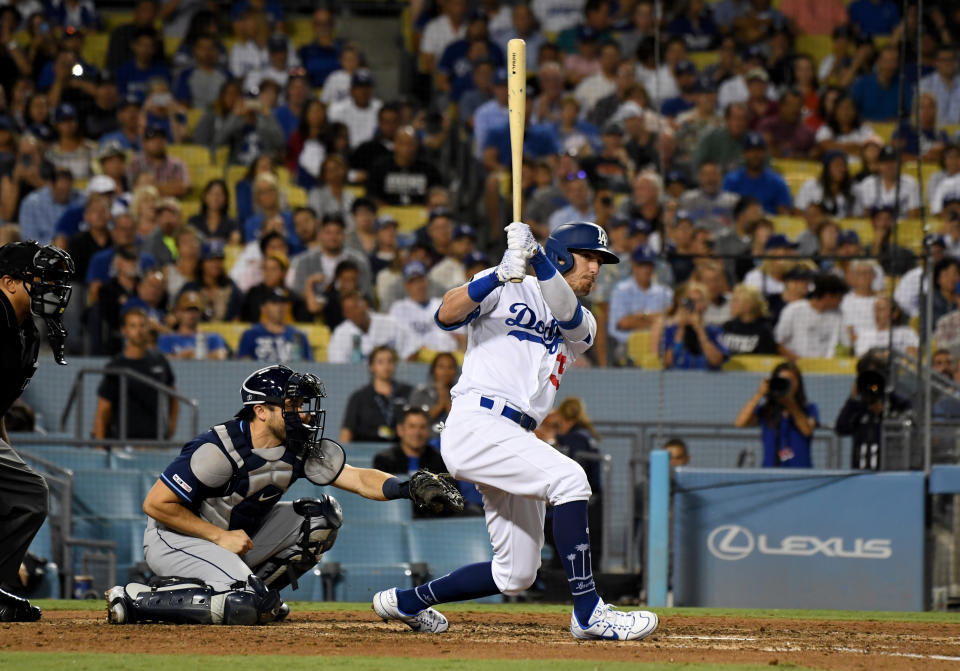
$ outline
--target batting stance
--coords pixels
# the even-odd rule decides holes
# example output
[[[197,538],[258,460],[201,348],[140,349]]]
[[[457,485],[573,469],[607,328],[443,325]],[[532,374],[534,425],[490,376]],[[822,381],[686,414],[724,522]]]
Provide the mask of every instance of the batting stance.
[[[585,472],[578,464],[536,437],[532,432],[551,408],[565,370],[593,344],[597,327],[594,316],[578,302],[592,290],[602,263],[617,263],[619,258],[608,249],[606,232],[596,224],[579,222],[560,225],[549,238],[544,252],[526,225],[515,221],[507,227],[508,246],[500,265],[477,274],[469,283],[447,292],[434,320],[444,330],[467,329],[468,343],[461,378],[452,391],[453,405],[441,436],[441,454],[452,476],[475,483],[483,496],[486,521],[494,552],[493,561],[471,564],[413,589],[381,591],[374,596],[373,608],[380,617],[402,621],[415,630],[438,633],[449,628],[446,618],[431,607],[438,603],[522,592],[534,583],[544,538],[545,501],[553,505],[553,529],[575,604],[569,629],[577,639],[643,639],[659,626],[656,614],[644,611],[621,612],[604,603],[596,592],[592,570],[586,505],[591,493]],[[537,278],[525,276],[528,260]]]
[[[114,587],[106,592],[108,621],[115,624],[154,622],[242,625],[263,624],[284,619],[290,610],[280,598],[278,590],[293,584],[319,561],[320,556],[333,546],[343,520],[339,503],[329,495],[277,503],[293,482],[302,477],[317,485],[332,485],[374,500],[411,498],[418,504],[462,510],[463,503],[455,487],[443,478],[419,471],[407,482],[377,470],[356,468],[346,464],[343,447],[323,437],[325,413],[320,400],[327,395],[320,380],[313,374],[296,372],[281,364],[254,371],[241,385],[242,410],[233,419],[216,426],[184,445],[179,456],[165,469],[145,499],[143,509],[150,518],[144,537],[145,560],[157,577],[148,585],[137,583]]]
[[[70,255],[55,246],[43,246],[31,241],[9,243],[0,248],[0,368],[4,381],[0,388],[0,584],[16,584],[23,556],[47,515],[48,489],[43,477],[30,469],[9,445],[2,418],[25,389],[36,369],[39,346],[38,330],[31,315],[43,318],[46,323],[48,340],[58,364],[65,365],[64,352],[66,333],[61,320],[72,291],[70,282],[76,269]],[[41,610],[22,599],[0,588],[0,621],[35,621],[41,618]]]

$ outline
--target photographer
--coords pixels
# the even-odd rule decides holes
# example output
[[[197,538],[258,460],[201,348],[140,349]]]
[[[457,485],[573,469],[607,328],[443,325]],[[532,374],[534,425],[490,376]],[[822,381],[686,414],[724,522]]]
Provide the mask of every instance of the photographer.
[[[775,367],[770,378],[762,381],[756,393],[741,409],[735,421],[735,426],[739,428],[762,425],[763,467],[812,468],[811,447],[812,434],[819,421],[817,404],[807,402],[801,372],[793,362],[784,362]]]
[[[886,378],[880,371],[884,365],[882,359],[869,353],[858,361],[858,374],[851,394],[840,411],[835,423],[835,432],[841,436],[851,436],[853,440],[851,468],[857,470],[880,470],[882,465],[881,452],[883,423],[885,416],[885,395],[889,401],[885,417],[893,417],[910,409],[910,402],[893,392],[886,392]]]
[[[678,290],[674,300],[674,305],[661,337],[655,338],[653,342],[659,342],[665,369],[718,370],[730,354],[721,340],[722,330],[720,326],[704,324],[703,316],[707,306],[707,290],[704,285],[689,281]]]

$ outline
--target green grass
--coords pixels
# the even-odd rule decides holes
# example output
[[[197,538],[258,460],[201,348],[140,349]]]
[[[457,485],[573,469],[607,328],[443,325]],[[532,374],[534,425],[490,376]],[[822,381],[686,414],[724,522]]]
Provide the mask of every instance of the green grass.
[[[659,608],[654,610],[662,617],[683,617],[687,616],[710,617],[768,618],[819,620],[960,623],[960,613],[926,612],[849,611],[829,610],[707,608]],[[442,605],[443,612],[459,612],[464,611],[491,612],[570,613],[570,606],[561,604],[488,604],[460,603]],[[290,602],[292,612],[341,611],[354,612],[358,611],[365,612],[371,610],[368,603],[320,602]],[[103,610],[105,604],[99,600],[80,601],[74,600],[33,600],[35,604],[46,610]]]
[[[232,671],[260,671],[273,668],[282,668],[286,671],[350,671],[423,671],[426,667],[433,671],[529,671],[539,669],[550,671],[583,671],[587,669],[599,671],[656,671],[660,669],[698,671],[717,669],[724,671],[758,671],[769,669],[769,665],[659,663],[568,661],[505,660],[423,659],[395,657],[325,656],[204,656],[202,660],[202,669],[228,668]],[[200,667],[196,659],[179,655],[155,655],[120,653],[56,653],[13,652],[0,654],[0,668],[11,671],[27,670],[36,671],[191,671]],[[776,667],[803,671],[809,668],[782,664]]]

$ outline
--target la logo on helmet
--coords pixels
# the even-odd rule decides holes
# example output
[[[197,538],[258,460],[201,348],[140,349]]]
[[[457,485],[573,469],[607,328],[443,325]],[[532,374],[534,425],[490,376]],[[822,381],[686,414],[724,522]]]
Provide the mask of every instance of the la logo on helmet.
[[[606,231],[601,227],[599,225],[595,225],[598,230],[598,241],[601,246],[606,247],[608,244],[608,237]]]

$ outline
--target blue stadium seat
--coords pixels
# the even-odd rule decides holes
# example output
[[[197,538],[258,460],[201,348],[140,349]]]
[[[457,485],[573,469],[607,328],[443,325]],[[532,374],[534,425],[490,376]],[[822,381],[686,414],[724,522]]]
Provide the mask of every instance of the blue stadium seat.
[[[406,524],[370,522],[364,523],[346,524],[341,528],[334,547],[322,557],[326,561],[334,561],[344,564],[400,564],[409,561],[408,542]]]
[[[116,558],[118,567],[131,565],[144,559],[143,550],[143,537],[147,522],[147,516],[142,515],[137,519],[115,519],[107,520],[104,526],[102,538],[106,540],[113,540],[116,544]],[[118,571],[118,575],[125,575],[125,572]]]
[[[491,561],[493,552],[483,517],[465,517],[461,518],[430,520],[417,520],[408,526],[411,562],[426,562],[429,566],[433,577],[439,577],[463,565],[477,562]]]
[[[162,471],[170,464],[179,453],[178,449],[172,450],[135,450],[131,451],[113,450],[110,454],[110,467],[116,469]]]
[[[49,561],[56,561],[56,557],[53,557],[51,539],[51,533],[49,519],[44,520],[43,524],[33,539],[28,549],[31,554],[41,558],[45,558]]]
[[[387,501],[388,502],[370,500],[349,492],[337,491],[333,494],[341,504],[345,524],[376,522],[387,522],[402,523],[411,521],[412,517],[411,501],[407,500]]]
[[[32,445],[21,448],[17,448],[28,462],[30,454],[35,454],[39,457],[51,462],[62,468],[75,470],[108,468],[108,454],[102,451],[83,448],[37,445]]]
[[[110,519],[123,519],[140,518],[144,495],[141,471],[97,470],[78,470],[74,472],[73,481],[74,511],[76,515],[97,516]]]
[[[406,588],[412,586],[408,568],[405,564],[373,565],[369,564],[346,564],[341,566],[344,575],[334,588],[334,601],[369,602],[377,591],[396,586]],[[280,591],[285,600],[307,601],[323,601],[323,590],[319,567],[310,571],[299,579],[299,589],[295,591],[288,587]]]

